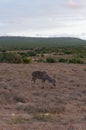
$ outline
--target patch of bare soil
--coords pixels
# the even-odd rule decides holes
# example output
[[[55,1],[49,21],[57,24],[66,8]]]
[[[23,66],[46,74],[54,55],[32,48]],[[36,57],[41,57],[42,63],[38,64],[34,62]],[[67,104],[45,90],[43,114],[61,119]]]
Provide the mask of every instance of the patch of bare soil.
[[[39,63],[35,63],[33,64],[4,64],[0,64],[0,130],[86,130],[86,65],[74,64],[60,64],[54,63],[56,64]],[[42,83],[41,80],[37,80],[35,84],[32,80],[32,72],[39,70],[46,71],[48,75],[55,79],[56,81],[56,87],[51,85],[53,84],[48,82]]]

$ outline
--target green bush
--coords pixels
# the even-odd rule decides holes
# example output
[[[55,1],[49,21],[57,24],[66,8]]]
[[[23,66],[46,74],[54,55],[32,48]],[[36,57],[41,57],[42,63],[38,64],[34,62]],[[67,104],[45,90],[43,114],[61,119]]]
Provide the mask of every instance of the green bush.
[[[58,62],[67,62],[67,59],[61,58],[59,58]]]
[[[21,58],[25,57],[28,57],[30,55],[26,52],[18,52],[18,54],[19,54],[23,57]]]
[[[5,63],[22,63],[23,62],[22,58],[19,54],[10,52],[8,53],[4,53],[0,54],[0,62]]]
[[[23,63],[27,64],[30,63],[31,63],[31,58],[29,57],[24,57],[23,59]]]
[[[82,54],[78,54],[79,59],[80,58],[84,58],[86,56]]]
[[[66,54],[72,54],[72,51],[70,50],[63,50],[63,53]]]
[[[46,62],[51,63],[55,63],[56,61],[54,58],[50,57],[49,56],[46,60]]]
[[[76,57],[74,58],[69,59],[69,63],[75,63],[76,64],[77,63],[82,64],[84,62],[79,58]]]
[[[36,56],[36,52],[34,51],[30,51],[28,52],[29,56]]]

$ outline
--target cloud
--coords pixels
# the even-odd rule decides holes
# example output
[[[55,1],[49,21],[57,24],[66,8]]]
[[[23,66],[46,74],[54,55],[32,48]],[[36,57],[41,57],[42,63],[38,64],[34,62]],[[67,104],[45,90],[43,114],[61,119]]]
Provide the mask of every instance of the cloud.
[[[11,2],[11,0],[0,0],[0,3],[4,3]]]
[[[74,0],[69,0],[67,4],[67,6],[71,8],[75,8],[75,9],[80,7],[79,3]]]
[[[4,25],[4,23],[0,22],[0,27],[3,27]]]
[[[52,1],[52,0],[13,0],[0,0],[0,35],[15,35],[34,36],[56,36],[60,35],[61,36],[72,35],[76,36],[75,35],[79,36],[84,35],[85,38],[86,26],[85,28],[86,22],[86,0],[61,0],[63,1],[56,0]]]

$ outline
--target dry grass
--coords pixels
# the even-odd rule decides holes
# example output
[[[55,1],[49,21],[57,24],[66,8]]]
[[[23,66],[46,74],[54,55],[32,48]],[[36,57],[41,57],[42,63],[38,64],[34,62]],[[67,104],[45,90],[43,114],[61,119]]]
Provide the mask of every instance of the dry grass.
[[[0,130],[53,130],[86,130],[86,76],[86,70],[85,72],[86,67],[85,65],[69,64],[59,64],[53,63],[55,64],[39,63],[36,63],[27,65],[21,64],[18,65],[14,64],[0,64]],[[56,82],[56,87],[51,88],[52,84],[45,82],[44,84],[39,80],[34,84],[31,79],[32,79],[31,75],[34,70],[43,70],[47,72],[50,76],[55,78]],[[43,84],[44,85],[44,89],[42,89]]]
[[[19,116],[13,116],[9,123],[12,124],[24,124],[29,122],[31,120],[29,118],[23,117],[21,115]]]

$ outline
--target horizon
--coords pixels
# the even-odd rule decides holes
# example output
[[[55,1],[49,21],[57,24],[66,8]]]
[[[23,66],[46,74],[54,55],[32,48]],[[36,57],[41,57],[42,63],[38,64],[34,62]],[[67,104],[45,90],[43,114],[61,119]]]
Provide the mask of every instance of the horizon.
[[[70,36],[40,36],[42,35],[35,36],[37,35],[33,36],[28,36],[24,35],[26,36],[22,35],[0,35],[0,37],[20,37],[33,38],[70,38],[79,39],[83,40],[83,38]]]
[[[22,1],[18,0],[0,0],[0,36],[16,36],[35,37],[74,37],[86,40],[86,1],[84,0],[83,1],[83,2],[80,0],[61,0],[63,1],[55,0],[54,1],[48,0],[44,1],[40,0],[35,0],[37,1],[31,0],[33,1],[24,0],[26,1],[20,0]]]

